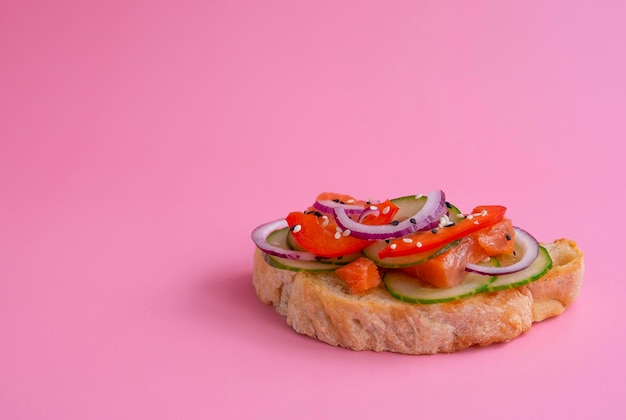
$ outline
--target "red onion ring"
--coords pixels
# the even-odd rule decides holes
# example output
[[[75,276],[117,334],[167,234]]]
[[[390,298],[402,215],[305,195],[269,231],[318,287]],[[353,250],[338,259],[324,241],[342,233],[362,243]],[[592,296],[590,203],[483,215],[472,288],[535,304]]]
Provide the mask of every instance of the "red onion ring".
[[[437,190],[429,193],[426,197],[426,203],[418,212],[397,224],[377,225],[366,225],[350,219],[344,208],[340,206],[334,208],[334,216],[339,227],[344,230],[349,229],[351,232],[351,236],[362,239],[368,239],[373,240],[397,238],[419,231],[429,226],[434,222],[438,223],[439,219],[447,210],[445,203],[445,196],[442,190]]]
[[[515,234],[515,243],[519,248],[522,253],[521,259],[512,265],[504,267],[490,267],[473,264],[467,264],[465,270],[471,272],[487,275],[501,275],[514,273],[522,270],[528,267],[539,256],[539,243],[534,237],[527,232],[514,226]]]
[[[341,207],[345,209],[347,214],[353,215],[359,214],[364,210],[363,206],[359,205],[352,205],[334,201],[332,200],[316,200],[313,206],[314,208],[322,213],[327,214],[332,214],[334,208]]]
[[[268,243],[267,239],[270,234],[278,230],[288,227],[288,222],[284,219],[280,219],[275,221],[264,224],[254,229],[251,235],[253,241],[259,249],[268,254],[293,260],[310,261],[315,261],[319,259],[313,254],[308,252],[285,249]]]

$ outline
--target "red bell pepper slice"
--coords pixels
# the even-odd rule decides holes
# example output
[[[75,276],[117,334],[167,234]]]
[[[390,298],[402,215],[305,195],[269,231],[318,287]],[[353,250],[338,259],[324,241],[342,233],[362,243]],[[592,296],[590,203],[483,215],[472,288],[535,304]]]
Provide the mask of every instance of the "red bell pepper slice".
[[[358,252],[372,243],[368,240],[355,238],[349,235],[344,235],[344,232],[338,231],[336,222],[331,217],[326,219],[313,213],[291,212],[286,219],[295,241],[306,250],[318,256],[332,258]],[[368,225],[378,225],[387,224],[392,221],[399,209],[390,200],[375,205],[379,209],[378,214],[372,213],[361,222]],[[366,204],[364,209],[370,206]]]
[[[506,211],[506,207],[500,206],[479,206],[474,209],[472,213],[452,226],[438,228],[431,231],[420,231],[402,238],[390,240],[389,244],[378,253],[379,257],[383,258],[412,255],[437,248],[475,232],[500,222],[504,217]]]
[[[286,219],[295,241],[306,250],[316,255],[323,257],[332,258],[353,253],[358,252],[370,244],[370,241],[356,238],[337,231],[337,224],[330,220],[324,227],[325,221],[322,217],[311,214],[307,214],[300,212],[293,212],[288,215]]]

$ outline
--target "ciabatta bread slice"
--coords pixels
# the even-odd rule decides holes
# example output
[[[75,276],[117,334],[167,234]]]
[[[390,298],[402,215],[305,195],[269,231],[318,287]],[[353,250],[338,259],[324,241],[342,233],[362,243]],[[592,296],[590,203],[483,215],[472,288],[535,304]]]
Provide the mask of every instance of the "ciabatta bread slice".
[[[255,250],[253,283],[259,298],[264,304],[272,304],[294,330],[329,344],[355,350],[389,351],[410,354],[450,353],[476,345],[481,346],[508,341],[529,330],[533,323],[561,314],[577,297],[581,289],[584,269],[583,253],[572,240],[561,239],[552,243],[542,244],[549,252],[553,261],[553,268],[539,280],[518,288],[496,292],[479,294],[454,302],[427,305],[406,303],[394,298],[381,286],[361,294],[350,294],[344,282],[333,273],[294,272],[275,268],[266,263],[260,250]]]

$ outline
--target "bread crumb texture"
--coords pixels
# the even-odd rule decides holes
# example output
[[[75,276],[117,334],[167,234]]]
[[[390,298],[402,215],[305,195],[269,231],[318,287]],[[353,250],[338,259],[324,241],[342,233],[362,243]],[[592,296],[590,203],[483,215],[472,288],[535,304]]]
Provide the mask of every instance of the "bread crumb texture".
[[[275,307],[278,313],[286,317],[287,324],[298,332],[335,346],[339,346],[354,350],[390,351],[408,354],[427,354],[455,352],[472,346],[481,346],[508,341],[529,330],[533,323],[561,314],[580,294],[584,269],[583,253],[572,240],[562,239],[543,245],[550,252],[554,267],[540,279],[523,287],[496,292],[479,294],[454,302],[426,305],[406,303],[391,297],[382,286],[360,294],[350,294],[345,284],[332,273],[296,272],[274,268],[265,262],[262,252],[257,249],[254,256],[253,284],[261,302]]]

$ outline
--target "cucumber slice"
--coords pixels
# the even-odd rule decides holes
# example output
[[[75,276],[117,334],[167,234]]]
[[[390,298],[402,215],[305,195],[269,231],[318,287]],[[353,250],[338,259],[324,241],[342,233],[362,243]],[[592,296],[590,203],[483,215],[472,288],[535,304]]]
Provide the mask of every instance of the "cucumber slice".
[[[375,242],[363,250],[362,249],[362,254],[376,263],[379,267],[390,268],[400,268],[414,265],[422,263],[443,253],[458,245],[460,240],[449,243],[440,248],[424,252],[406,256],[396,257],[389,257],[381,259],[378,255],[379,252],[388,245],[385,241],[380,240]]]
[[[498,276],[486,289],[487,292],[497,291],[522,286],[539,279],[552,268],[552,260],[547,250],[541,245],[539,249],[539,254],[536,260],[529,266],[525,269],[514,273]],[[501,257],[500,265],[505,266],[507,263]]]
[[[396,205],[399,209],[396,215],[396,220],[403,221],[410,217],[420,210],[426,203],[426,196],[418,196],[410,195],[389,200]],[[457,207],[446,201],[446,205],[448,209],[448,215],[451,221],[456,223],[457,221],[461,220],[461,212]]]
[[[379,267],[388,268],[401,268],[422,263],[443,253],[458,245],[459,240],[451,242],[438,249],[412,255],[399,257],[390,257],[382,259],[378,257],[378,253],[387,246],[386,241],[375,241],[373,244],[362,250],[362,254],[375,262]],[[405,196],[391,200],[399,209],[396,217],[399,222],[411,216],[421,209],[426,202],[426,197],[412,196]],[[448,216],[451,222],[457,223],[460,219],[461,211],[455,206],[447,202],[445,203],[448,208]]]
[[[303,247],[299,245],[293,236],[292,232],[287,228],[286,241],[286,245],[287,245],[289,249],[300,251],[306,251]]]
[[[416,278],[399,271],[389,271],[383,277],[383,282],[388,292],[397,299],[410,303],[429,304],[442,303],[454,301],[485,291],[491,282],[495,280],[496,276],[487,276],[475,273],[466,273],[460,283],[456,286],[449,288],[436,288]],[[497,260],[491,259],[487,264],[497,264]]]
[[[305,261],[288,259],[267,254],[264,254],[264,258],[267,263],[273,267],[286,270],[297,271],[324,272],[331,272],[344,265],[344,264],[325,263],[314,261]]]

